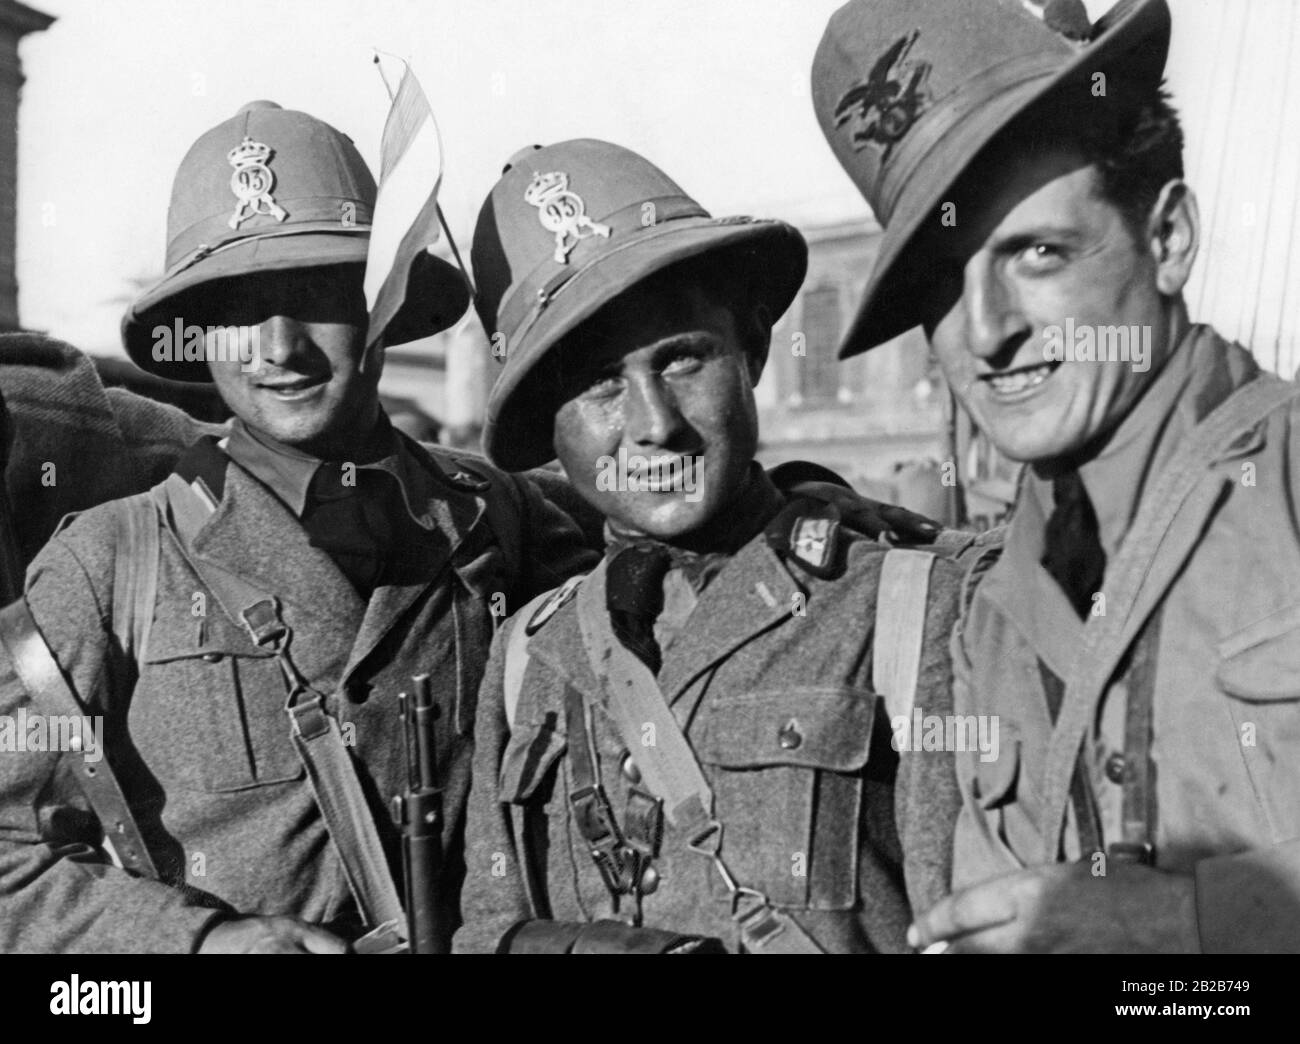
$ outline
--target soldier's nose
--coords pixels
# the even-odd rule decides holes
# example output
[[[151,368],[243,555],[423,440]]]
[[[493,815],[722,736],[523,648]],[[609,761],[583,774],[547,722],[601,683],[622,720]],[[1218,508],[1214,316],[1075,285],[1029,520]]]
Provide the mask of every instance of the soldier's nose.
[[[1012,354],[1031,332],[1031,327],[1020,307],[1014,291],[995,269],[992,261],[977,255],[967,264],[964,274],[962,300],[966,324],[966,340],[970,352],[978,357],[992,360],[1001,355]]]
[[[628,410],[625,422],[625,437],[640,447],[669,447],[684,425],[675,396],[657,374],[647,374],[634,378],[630,383],[628,393]]]
[[[263,364],[272,367],[288,367],[308,354],[311,347],[310,339],[301,322],[289,316],[275,315],[262,322],[259,327],[259,348]]]

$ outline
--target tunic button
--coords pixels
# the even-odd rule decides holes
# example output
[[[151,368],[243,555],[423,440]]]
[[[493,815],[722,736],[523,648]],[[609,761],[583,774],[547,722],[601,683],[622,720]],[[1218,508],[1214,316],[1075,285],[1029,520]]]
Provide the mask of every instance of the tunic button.
[[[639,890],[642,895],[647,895],[652,894],[656,891],[660,881],[660,876],[654,866],[647,866],[641,876]]]
[[[795,719],[791,719],[778,731],[778,742],[782,749],[793,750],[801,746],[803,739]]]
[[[1106,777],[1114,784],[1120,784],[1124,783],[1126,762],[1123,753],[1115,752],[1107,758],[1104,769]]]
[[[640,771],[633,760],[629,751],[624,751],[620,763],[620,770],[624,777],[632,783],[637,784],[641,782],[642,776]]]
[[[202,659],[206,662],[211,663],[215,663],[220,662],[222,658],[222,654],[217,652],[210,652],[202,655]]]

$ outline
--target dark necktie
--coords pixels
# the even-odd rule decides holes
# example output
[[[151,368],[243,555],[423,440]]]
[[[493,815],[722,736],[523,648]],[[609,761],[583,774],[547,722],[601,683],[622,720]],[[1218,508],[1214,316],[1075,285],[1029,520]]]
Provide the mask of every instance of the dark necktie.
[[[1100,542],[1097,516],[1077,470],[1058,475],[1053,484],[1054,508],[1045,528],[1045,548],[1041,563],[1050,576],[1056,581],[1081,619],[1086,619],[1093,602],[1093,597],[1101,588],[1107,558]]]
[[[654,625],[663,609],[663,580],[670,566],[670,554],[665,546],[652,542],[636,542],[620,550],[609,561],[606,580],[606,601],[613,631],[620,642],[657,674],[661,665],[661,652],[654,634]]]
[[[327,552],[363,598],[367,598],[379,584],[395,537],[391,520],[388,475],[378,472],[350,467],[346,473],[355,480],[353,484],[344,484],[344,467],[336,463],[325,463],[319,467],[311,483],[302,521],[312,545]]]

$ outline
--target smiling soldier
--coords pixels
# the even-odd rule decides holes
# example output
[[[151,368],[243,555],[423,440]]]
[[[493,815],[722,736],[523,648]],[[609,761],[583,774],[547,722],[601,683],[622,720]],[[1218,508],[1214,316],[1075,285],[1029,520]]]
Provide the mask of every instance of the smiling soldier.
[[[463,280],[451,266],[422,252],[404,305],[377,346],[367,350],[363,271],[375,198],[375,183],[350,139],[313,117],[261,101],[202,135],[180,165],[171,201],[166,276],[133,304],[122,325],[127,350],[138,365],[163,377],[213,382],[236,418],[225,436],[199,440],[154,491],[87,511],[48,543],[29,569],[26,596],[3,613],[0,707],[79,706],[106,719],[108,763],[89,773],[74,752],[0,755],[0,950],[340,952],[366,929],[403,918],[396,887],[398,840],[385,804],[408,784],[397,698],[416,672],[430,674],[437,709],[436,760],[444,802],[444,873],[436,885],[446,945],[454,925],[475,696],[496,617],[494,595],[515,607],[591,562],[574,525],[522,480],[411,441],[390,426],[377,395],[385,344],[422,337],[455,323],[468,304]],[[176,330],[203,329],[202,346],[164,337]],[[109,844],[120,867],[95,850]]]
[[[1180,123],[1160,86],[1171,27],[1165,0],[1125,0],[1092,26],[1081,3],[992,0],[963,4],[855,0],[833,16],[813,66],[815,105],[824,134],[886,228],[878,261],[842,355],[854,355],[921,324],[956,396],[1003,454],[1028,464],[1004,543],[977,547],[954,649],[957,713],[998,716],[1002,755],[994,762],[958,755],[963,804],[955,840],[955,895],[919,917],[912,941],[971,951],[1223,951],[1300,949],[1300,691],[1296,666],[1300,548],[1295,500],[1300,440],[1295,388],[1260,369],[1247,350],[1190,321],[1183,295],[1199,243],[1196,203],[1183,177]],[[1062,330],[1089,330],[1092,346],[1062,354]],[[1095,350],[1128,329],[1130,353]]]
[[[781,222],[714,218],[639,155],[603,142],[580,139],[516,155],[482,208],[474,243],[480,315],[506,346],[506,362],[490,398],[484,445],[493,461],[510,470],[525,469],[557,456],[578,493],[606,516],[606,556],[594,572],[523,608],[495,641],[479,708],[460,949],[518,952],[835,952],[903,949],[910,899],[922,909],[948,890],[948,840],[956,808],[950,757],[941,752],[899,754],[891,748],[890,714],[909,713],[912,702],[943,712],[949,693],[946,642],[955,611],[955,567],[925,551],[893,550],[845,531],[833,506],[781,494],[754,460],[759,433],[753,389],[767,357],[772,323],[787,309],[805,275],[806,247],[798,232]]]

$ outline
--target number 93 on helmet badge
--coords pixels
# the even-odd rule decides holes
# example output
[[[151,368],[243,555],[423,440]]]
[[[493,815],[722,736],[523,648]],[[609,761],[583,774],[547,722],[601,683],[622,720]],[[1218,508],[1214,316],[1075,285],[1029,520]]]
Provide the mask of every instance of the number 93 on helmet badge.
[[[238,228],[242,222],[259,214],[272,216],[278,221],[284,221],[288,215],[286,211],[276,203],[271,194],[276,179],[268,164],[274,152],[270,147],[245,136],[241,143],[229,151],[227,157],[234,170],[229,184],[237,200],[234,212],[227,223],[233,229]]]
[[[536,173],[525,191],[525,202],[539,209],[539,219],[543,227],[555,236],[555,262],[562,264],[567,263],[569,254],[580,240],[596,234],[607,239],[611,234],[611,227],[594,221],[585,214],[585,201],[568,187],[568,174],[560,172],[552,172],[546,174]]]

